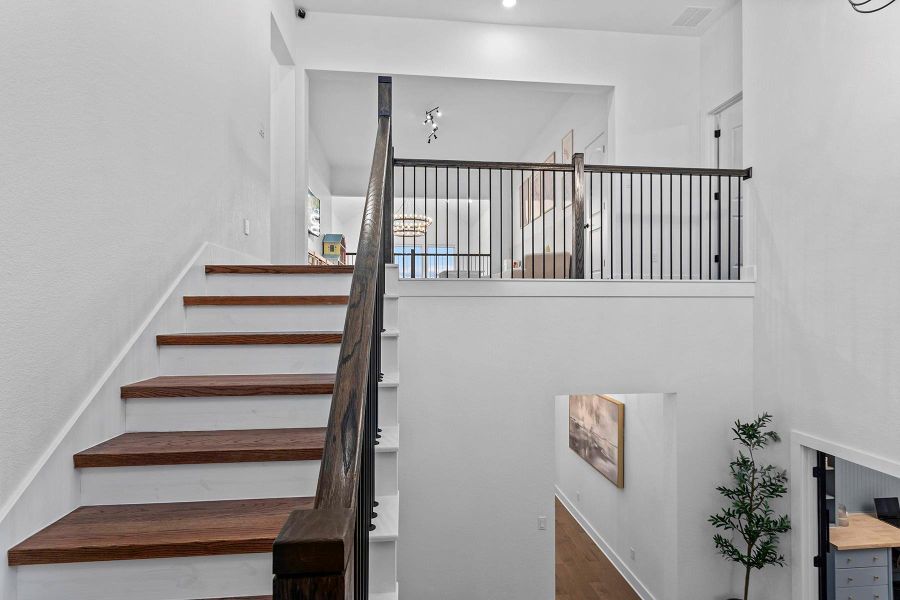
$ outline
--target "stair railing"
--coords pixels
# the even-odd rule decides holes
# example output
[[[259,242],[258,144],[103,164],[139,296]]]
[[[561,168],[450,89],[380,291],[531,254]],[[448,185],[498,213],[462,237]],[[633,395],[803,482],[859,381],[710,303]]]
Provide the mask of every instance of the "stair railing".
[[[377,424],[378,384],[382,376],[380,342],[383,325],[383,303],[386,262],[392,262],[390,222],[384,215],[392,215],[393,173],[391,77],[378,77],[378,130],[350,293],[314,508],[292,512],[273,546],[273,600],[365,600],[368,596],[368,560],[369,534],[377,505],[374,496],[374,464],[378,433]]]
[[[401,279],[485,279],[706,280],[741,280],[744,265],[743,182],[752,176],[752,169],[721,169],[585,164],[584,154],[575,154],[567,161],[538,163],[399,158],[393,162],[397,213],[414,222],[396,237],[395,246]]]

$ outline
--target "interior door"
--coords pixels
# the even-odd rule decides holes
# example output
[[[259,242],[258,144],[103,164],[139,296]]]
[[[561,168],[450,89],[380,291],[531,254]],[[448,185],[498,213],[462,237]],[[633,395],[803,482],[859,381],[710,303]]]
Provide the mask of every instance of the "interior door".
[[[743,262],[745,240],[743,235],[747,231],[741,231],[744,209],[742,198],[743,186],[732,184],[723,183],[723,189],[718,190],[720,199],[729,198],[720,206],[723,217],[719,233],[722,237],[722,254],[719,258],[720,261],[728,261],[728,270],[722,269],[722,279],[740,279],[740,262]],[[737,101],[715,115],[716,146],[715,159],[717,168],[728,169],[743,169],[743,144],[742,101]]]

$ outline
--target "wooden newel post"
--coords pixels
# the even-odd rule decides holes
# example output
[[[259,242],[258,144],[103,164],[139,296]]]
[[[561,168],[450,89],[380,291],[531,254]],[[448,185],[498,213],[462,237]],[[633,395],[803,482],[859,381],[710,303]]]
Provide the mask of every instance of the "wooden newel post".
[[[273,600],[354,600],[353,573],[353,555],[355,512],[350,509],[314,509],[294,512],[273,545]]]
[[[574,172],[573,177],[573,249],[572,266],[570,278],[579,279],[585,279],[585,250],[584,235],[585,225],[584,204],[585,184],[584,153],[577,153],[573,157]]]

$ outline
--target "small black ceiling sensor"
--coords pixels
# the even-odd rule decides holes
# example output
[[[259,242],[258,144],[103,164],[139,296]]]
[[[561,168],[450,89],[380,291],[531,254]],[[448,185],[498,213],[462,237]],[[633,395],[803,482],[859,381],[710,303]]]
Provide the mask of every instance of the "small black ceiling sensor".
[[[306,17],[306,10],[301,7],[297,9],[297,14],[298,18],[303,19],[307,18]]]

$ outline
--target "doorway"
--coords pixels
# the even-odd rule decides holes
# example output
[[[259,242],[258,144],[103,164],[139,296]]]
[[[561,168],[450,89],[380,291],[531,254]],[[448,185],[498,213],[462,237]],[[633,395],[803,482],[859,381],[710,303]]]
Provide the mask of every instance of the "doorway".
[[[712,167],[722,169],[743,169],[743,117],[742,94],[738,94],[710,112],[712,130],[711,159]],[[728,185],[723,188],[720,181],[716,196],[722,215],[727,215],[717,233],[727,249],[715,259],[719,261],[726,257],[729,262],[728,271],[723,270],[723,278],[732,279],[740,279],[740,267],[746,254],[744,250],[748,236],[741,237],[742,232],[746,233],[741,226],[746,212],[743,200],[743,186],[731,184],[730,178]]]
[[[298,257],[298,239],[305,239],[305,235],[299,236],[298,229],[303,227],[303,221],[297,221],[295,165],[296,141],[296,94],[295,65],[287,45],[273,15],[270,19],[271,37],[270,91],[270,120],[268,129],[270,148],[270,254],[272,263],[294,263],[305,258],[305,254]]]

